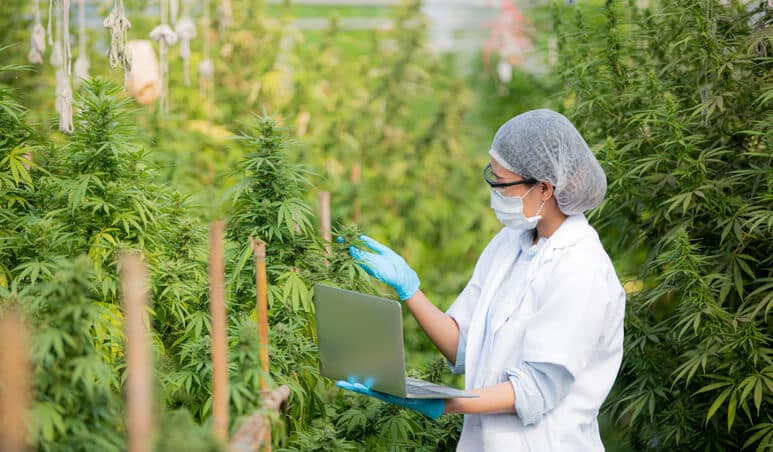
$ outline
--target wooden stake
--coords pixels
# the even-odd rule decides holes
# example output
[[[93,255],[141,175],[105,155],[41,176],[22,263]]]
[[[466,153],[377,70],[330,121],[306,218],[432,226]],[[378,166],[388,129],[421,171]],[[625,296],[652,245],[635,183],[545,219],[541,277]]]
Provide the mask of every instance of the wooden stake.
[[[28,339],[20,317],[15,311],[9,311],[0,321],[0,450],[10,452],[22,452],[27,450],[25,439],[25,427],[23,418],[28,409],[30,400],[29,388],[30,374],[27,358],[28,348]]]
[[[256,270],[256,315],[258,324],[260,361],[264,374],[269,376],[269,340],[268,319],[267,294],[266,249],[264,241],[255,241],[253,237],[249,237],[253,252]],[[264,450],[270,451],[272,442],[270,424],[266,423],[266,428],[262,429],[255,438],[261,438]],[[269,397],[270,393],[266,377],[261,377],[260,382],[261,390],[261,394],[264,399],[262,403],[266,403],[265,397]]]
[[[359,186],[361,178],[361,167],[359,163],[354,163],[351,172],[351,180],[355,187],[354,194],[355,192],[353,203],[353,223],[359,223],[360,219],[360,203],[358,194],[359,190]]]
[[[140,257],[137,253],[124,253],[120,259],[123,302],[125,321],[127,368],[127,412],[128,448],[129,452],[148,452],[152,450],[154,430],[152,351],[147,328],[147,310],[148,300],[145,269]]]
[[[326,191],[323,191],[319,193],[320,225],[321,235],[325,243],[326,255],[330,256],[332,251],[330,246],[331,238],[331,224],[330,201],[330,192]]]
[[[224,220],[213,222],[210,229],[210,250],[209,271],[210,293],[210,309],[212,328],[213,394],[213,427],[215,435],[225,443],[228,438],[228,409],[229,405],[228,392],[227,347],[226,314],[224,279],[224,265],[223,248]]]
[[[271,431],[270,414],[278,415],[282,403],[286,401],[290,394],[290,390],[287,386],[283,385],[269,393],[265,394],[261,402],[261,411],[255,414],[246,419],[241,426],[234,434],[231,439],[229,446],[230,452],[255,452],[261,450],[270,452],[272,447],[271,440]]]
[[[258,326],[260,353],[260,360],[261,366],[265,374],[269,375],[269,348],[268,325],[267,300],[266,248],[264,241],[255,241],[253,237],[249,237],[253,251],[256,270],[256,296],[257,300],[256,309],[256,314]],[[261,378],[260,382],[262,391],[268,391],[268,384],[265,378]]]

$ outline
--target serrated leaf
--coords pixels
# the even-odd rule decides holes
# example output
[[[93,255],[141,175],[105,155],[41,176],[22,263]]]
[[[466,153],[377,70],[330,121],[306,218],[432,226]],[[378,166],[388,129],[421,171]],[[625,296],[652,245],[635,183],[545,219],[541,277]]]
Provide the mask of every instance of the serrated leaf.
[[[708,422],[713,416],[727,398],[733,392],[733,388],[728,388],[720,394],[714,401],[710,407],[707,415],[705,423],[707,424]]]

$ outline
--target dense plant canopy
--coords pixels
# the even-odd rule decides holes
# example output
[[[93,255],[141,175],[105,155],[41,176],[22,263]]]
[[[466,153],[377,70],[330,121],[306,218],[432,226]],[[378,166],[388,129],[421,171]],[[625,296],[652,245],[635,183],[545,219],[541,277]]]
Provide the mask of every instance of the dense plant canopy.
[[[643,9],[634,1],[556,2],[528,11],[539,22],[552,23],[558,46],[557,64],[538,74],[515,71],[508,82],[499,81],[481,62],[433,55],[427,45],[427,23],[416,0],[385,9],[395,26],[368,32],[343,30],[335,16],[324,31],[301,32],[289,26],[293,8],[250,0],[232,0],[235,13],[229,26],[209,1],[215,23],[208,35],[217,83],[212,99],[183,84],[178,47],[170,49],[171,113],[138,106],[120,89],[123,73],[109,70],[100,45],[88,45],[94,78],[76,90],[75,132],[68,136],[55,132],[53,71],[49,65],[22,68],[33,15],[28,0],[0,1],[0,47],[0,83],[0,312],[18,305],[33,336],[34,399],[28,437],[41,450],[124,450],[125,440],[123,386],[126,374],[117,256],[124,249],[140,251],[148,269],[160,434],[156,450],[223,450],[210,431],[212,405],[207,237],[207,223],[225,218],[231,431],[260,407],[260,380],[291,387],[287,414],[275,422],[275,447],[281,450],[454,450],[463,417],[446,415],[437,421],[367,398],[342,392],[318,373],[312,292],[313,283],[322,283],[390,296],[357,266],[346,252],[363,231],[393,247],[417,270],[423,289],[438,307],[447,308],[466,283],[479,253],[500,227],[488,207],[487,188],[480,176],[494,130],[510,117],[529,109],[549,107],[569,115],[602,162],[609,184],[605,204],[589,214],[629,291],[623,368],[600,420],[612,415],[627,447],[634,450],[763,450],[773,442],[771,329],[767,321],[773,309],[773,181],[770,152],[773,120],[773,11],[764,1],[660,0]],[[268,376],[260,369],[255,307],[255,275],[250,236],[267,244],[271,368]],[[407,365],[426,380],[460,384],[412,319],[405,317]],[[126,0],[134,37],[146,36],[158,21],[144,0]],[[327,244],[320,236],[315,202],[320,190],[332,192],[333,241]],[[205,58],[202,40],[192,41],[192,63]],[[90,39],[104,38],[102,28],[86,31]],[[474,74],[467,80],[456,74],[459,65]],[[533,36],[540,47],[548,46],[545,36]],[[610,451],[613,436],[602,431]]]
[[[625,357],[618,391],[608,403],[637,449],[736,450],[747,447],[765,451],[773,441],[773,419],[769,418],[773,396],[773,358],[769,317],[773,308],[773,107],[773,67],[771,31],[773,12],[763,2],[663,1],[655,8],[642,10],[627,3],[610,0],[597,9],[576,9],[571,16],[556,8],[555,19],[560,38],[560,71],[573,103],[568,113],[598,152],[610,183],[606,199],[593,216],[609,237],[613,255],[638,255],[628,263],[644,286],[631,296],[626,321]]]

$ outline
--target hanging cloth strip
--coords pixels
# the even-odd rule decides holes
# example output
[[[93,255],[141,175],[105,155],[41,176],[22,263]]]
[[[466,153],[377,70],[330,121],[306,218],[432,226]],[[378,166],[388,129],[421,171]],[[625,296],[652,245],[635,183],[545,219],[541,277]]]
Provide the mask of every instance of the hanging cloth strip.
[[[150,37],[159,43],[160,76],[161,84],[159,102],[159,109],[161,113],[169,112],[168,83],[169,70],[168,65],[168,48],[177,42],[177,34],[167,25],[168,7],[167,0],[161,0],[161,24],[155,27],[150,33]]]
[[[89,79],[89,73],[90,63],[88,53],[86,35],[85,12],[85,0],[79,0],[79,54],[74,65],[74,83],[77,88],[81,82]]]
[[[186,87],[190,85],[190,58],[191,56],[190,41],[196,37],[196,30],[194,22],[189,17],[183,17],[178,22],[176,28],[177,34],[180,40],[180,56],[183,61],[184,69],[184,79]]]
[[[183,15],[177,23],[176,26],[176,32],[180,42],[180,56],[183,61],[184,71],[184,80],[185,86],[190,86],[190,60],[191,54],[190,43],[196,36],[196,29],[194,21],[190,18],[190,0],[183,0]]]
[[[32,64],[43,64],[43,53],[45,52],[46,44],[46,31],[41,22],[41,17],[39,9],[39,0],[34,0],[33,5],[35,12],[34,23],[30,41],[30,50],[28,56],[28,61]]]
[[[219,27],[220,33],[224,33],[231,25],[233,21],[233,16],[231,0],[221,0],[221,3],[218,9],[220,14],[219,21]]]
[[[74,129],[73,124],[73,114],[72,109],[73,97],[70,78],[71,72],[71,53],[69,33],[69,20],[70,0],[56,0],[57,24],[57,39],[53,46],[50,63],[56,68],[56,99],[55,106],[56,110],[59,114],[59,130],[65,133],[72,133]]]
[[[52,21],[53,19],[53,6],[54,0],[49,0],[48,15],[47,26],[47,30],[48,42],[49,46],[52,46],[53,44]]]
[[[64,77],[64,59],[62,45],[58,38],[58,29],[59,25],[57,25],[57,39],[51,47],[52,49],[49,62],[55,68],[56,84],[56,88],[55,109],[57,113],[61,113],[62,105],[60,95],[62,89],[61,86],[63,85],[62,81]]]
[[[179,12],[179,0],[169,0],[170,18],[170,22],[174,27],[177,23],[177,20]]]
[[[124,70],[124,80],[125,84],[131,67],[131,57],[130,52],[127,46],[127,31],[132,26],[125,14],[125,10],[123,0],[114,0],[114,5],[112,10],[103,22],[103,26],[110,31],[110,46],[107,52],[108,60],[111,68],[122,66]]]
[[[213,62],[210,58],[210,27],[211,25],[209,0],[204,0],[203,11],[204,9],[204,15],[202,19],[203,37],[204,45],[203,58],[198,67],[199,77],[200,96],[205,101],[213,98],[214,72],[214,66]]]

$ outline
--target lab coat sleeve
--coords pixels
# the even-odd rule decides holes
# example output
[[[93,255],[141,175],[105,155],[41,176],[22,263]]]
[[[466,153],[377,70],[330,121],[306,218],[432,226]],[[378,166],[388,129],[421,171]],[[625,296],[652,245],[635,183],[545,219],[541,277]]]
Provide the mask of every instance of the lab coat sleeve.
[[[507,231],[504,229],[491,240],[482,253],[477,262],[471,278],[460,295],[446,312],[446,314],[455,320],[459,328],[459,338],[455,363],[448,362],[449,367],[453,373],[458,374],[464,373],[464,363],[466,339],[473,313],[481,293],[482,282],[484,281],[489,270],[494,253],[503,240],[507,240]]]
[[[463,374],[465,370],[465,361],[466,339],[474,307],[481,290],[477,280],[477,276],[474,271],[473,276],[463,291],[446,313],[455,320],[459,328],[459,336],[455,363],[447,362],[452,373],[457,374]]]
[[[567,394],[574,379],[567,369],[560,365],[548,363],[539,363],[526,362],[514,369],[505,371],[513,387],[515,398],[514,406],[517,414],[525,426],[537,423],[546,414],[552,410]]]
[[[465,374],[465,365],[466,343],[466,337],[460,331],[457,350],[456,355],[456,362],[454,363],[447,361],[450,371],[454,374]]]
[[[598,262],[592,262],[593,250],[585,247],[578,247],[557,258],[553,267],[545,269],[543,282],[535,294],[537,306],[534,316],[526,328],[523,344],[523,361],[551,363],[564,366],[576,379],[579,371],[587,365],[595,345],[601,336],[607,310],[610,305],[610,290],[606,287],[602,276],[603,266]]]

